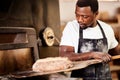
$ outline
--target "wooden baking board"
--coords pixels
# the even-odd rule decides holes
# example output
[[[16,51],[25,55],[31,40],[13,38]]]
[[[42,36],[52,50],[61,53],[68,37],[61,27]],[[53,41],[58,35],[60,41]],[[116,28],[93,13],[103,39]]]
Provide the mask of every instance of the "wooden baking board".
[[[93,64],[101,63],[103,61],[95,59],[93,60],[89,60],[83,61],[73,62],[74,66],[68,69],[61,70],[48,72],[35,72],[31,70],[28,71],[16,72],[8,75],[15,78],[23,78],[27,77],[38,76],[47,75],[60,72],[65,72],[74,70],[81,69]]]

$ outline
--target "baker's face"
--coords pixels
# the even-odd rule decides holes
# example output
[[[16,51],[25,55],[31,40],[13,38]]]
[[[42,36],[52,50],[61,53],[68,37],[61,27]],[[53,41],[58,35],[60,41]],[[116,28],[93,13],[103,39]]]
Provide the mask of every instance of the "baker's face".
[[[94,26],[94,25],[96,22],[96,17],[98,13],[99,12],[94,13],[92,12],[90,7],[89,6],[87,7],[80,7],[76,6],[76,8],[75,12],[76,18],[78,22],[79,23],[81,28],[87,28],[89,26]]]

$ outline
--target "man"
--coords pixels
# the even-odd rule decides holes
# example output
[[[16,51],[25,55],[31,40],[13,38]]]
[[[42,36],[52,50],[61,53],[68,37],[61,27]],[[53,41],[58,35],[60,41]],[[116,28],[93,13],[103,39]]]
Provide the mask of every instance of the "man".
[[[76,14],[76,20],[71,21],[67,23],[66,27],[64,29],[63,34],[61,38],[60,49],[59,48],[60,54],[60,56],[64,57],[68,57],[70,60],[75,61],[85,60],[94,59],[100,59],[104,62],[103,63],[91,65],[86,68],[78,70],[76,70],[72,71],[71,76],[71,77],[75,77],[82,78],[86,80],[112,80],[111,75],[108,63],[111,59],[111,55],[107,52],[110,50],[118,50],[118,43],[115,38],[114,35],[114,33],[110,25],[107,24],[101,21],[96,19],[97,16],[99,12],[98,11],[98,1],[96,0],[78,0],[76,3],[75,16]]]

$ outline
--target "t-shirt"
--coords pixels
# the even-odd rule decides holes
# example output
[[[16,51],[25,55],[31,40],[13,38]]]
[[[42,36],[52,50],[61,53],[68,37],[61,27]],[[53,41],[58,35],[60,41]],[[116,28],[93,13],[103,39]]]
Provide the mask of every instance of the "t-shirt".
[[[61,39],[60,45],[65,45],[74,47],[75,51],[76,54],[78,49],[79,34],[80,36],[79,31],[79,22],[78,24],[77,20],[73,20],[73,21],[68,22],[63,31]],[[104,32],[107,39],[108,45],[108,50],[113,48],[117,46],[118,44],[117,40],[115,39],[114,32],[111,26],[99,20],[98,21],[102,28]],[[87,29],[83,30],[83,38],[92,39],[98,39],[103,38],[103,36],[99,26],[97,24],[96,27],[88,27]]]

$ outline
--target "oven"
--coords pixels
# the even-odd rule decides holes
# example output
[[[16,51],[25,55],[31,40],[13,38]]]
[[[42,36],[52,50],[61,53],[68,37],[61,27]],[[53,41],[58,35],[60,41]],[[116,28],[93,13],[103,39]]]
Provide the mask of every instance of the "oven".
[[[38,59],[39,59],[39,50],[37,40],[36,32],[34,28],[24,27],[0,27],[0,80],[3,78],[6,78],[15,77],[10,75],[14,73],[15,74],[19,72],[31,71],[32,66],[34,62]]]

